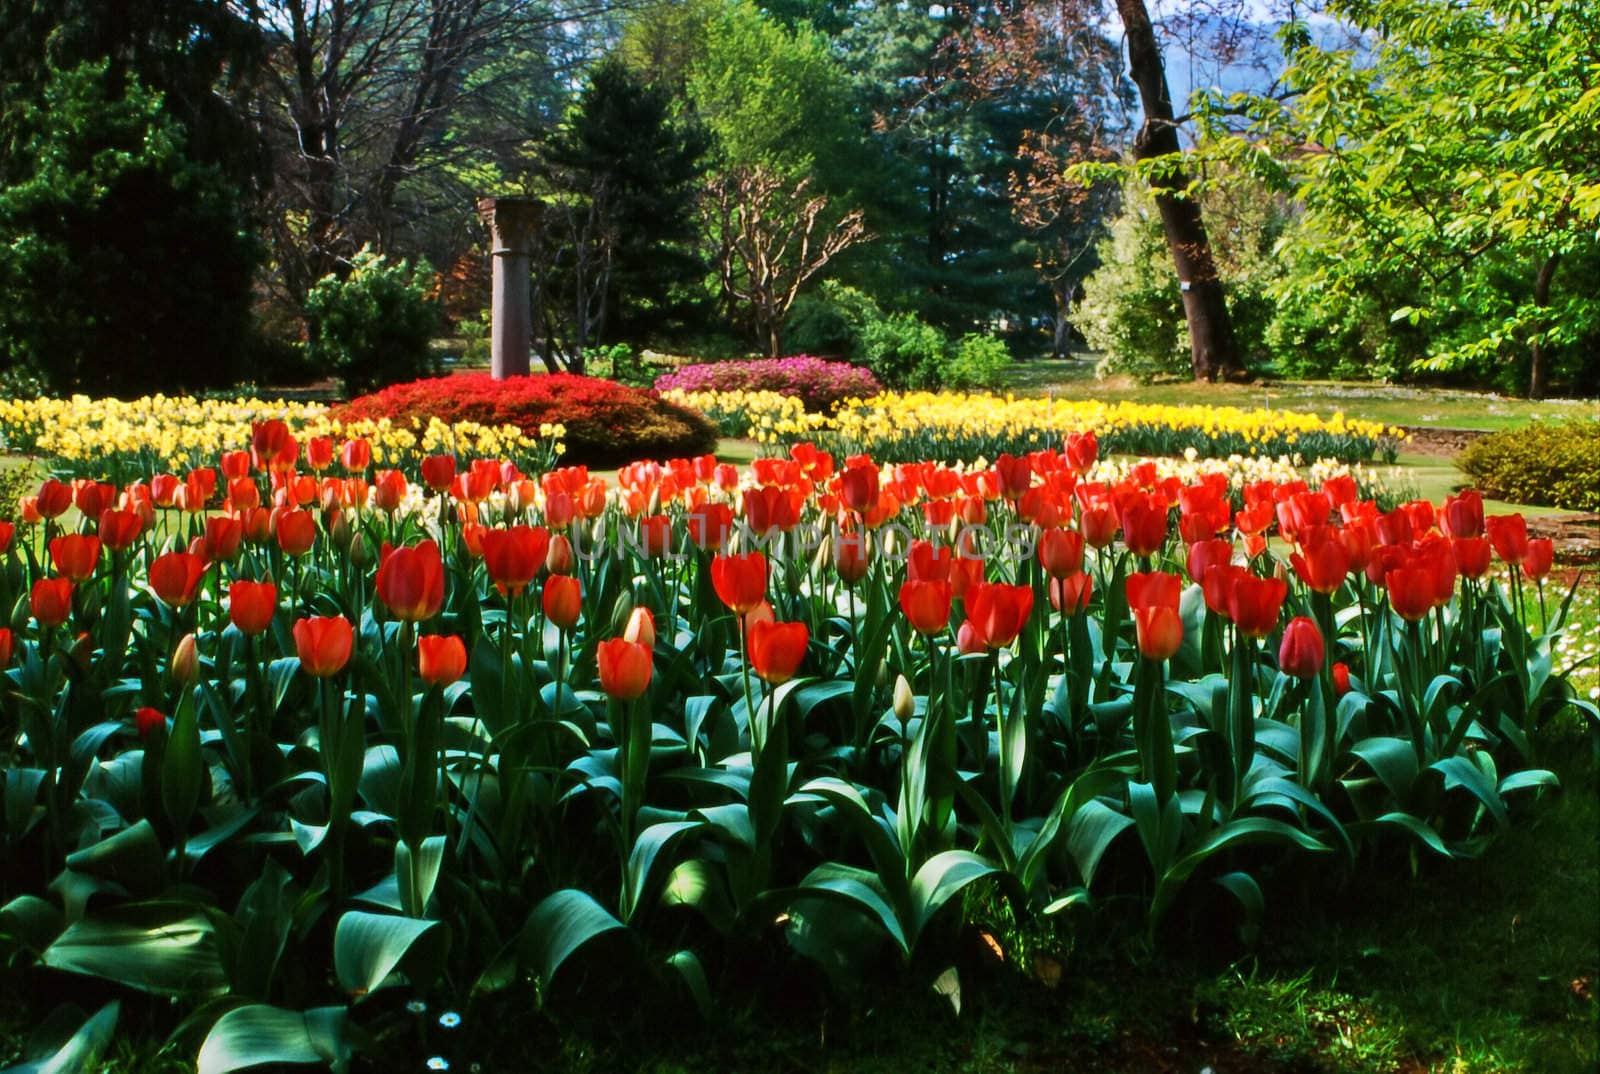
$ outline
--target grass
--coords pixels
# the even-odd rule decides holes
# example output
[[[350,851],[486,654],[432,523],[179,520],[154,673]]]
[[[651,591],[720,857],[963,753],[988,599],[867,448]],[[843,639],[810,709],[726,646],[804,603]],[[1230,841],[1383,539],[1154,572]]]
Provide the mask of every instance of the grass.
[[[1249,385],[1167,382],[1143,386],[1125,377],[1097,379],[1092,358],[1015,363],[1006,387],[1020,395],[1052,394],[1068,398],[1178,405],[1185,404],[1230,405],[1248,409],[1262,407],[1308,411],[1326,415],[1338,411],[1389,424],[1479,430],[1494,430],[1518,426],[1531,421],[1600,416],[1600,400],[1548,400],[1536,402],[1476,392],[1347,382],[1303,381],[1272,381]]]

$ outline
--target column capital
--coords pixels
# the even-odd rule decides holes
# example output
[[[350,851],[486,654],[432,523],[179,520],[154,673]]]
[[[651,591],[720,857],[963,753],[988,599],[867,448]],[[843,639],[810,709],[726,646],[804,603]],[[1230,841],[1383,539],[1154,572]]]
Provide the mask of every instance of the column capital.
[[[532,238],[538,229],[545,205],[534,197],[481,197],[477,202],[477,210],[485,226],[490,230],[494,254],[527,255],[531,253]]]

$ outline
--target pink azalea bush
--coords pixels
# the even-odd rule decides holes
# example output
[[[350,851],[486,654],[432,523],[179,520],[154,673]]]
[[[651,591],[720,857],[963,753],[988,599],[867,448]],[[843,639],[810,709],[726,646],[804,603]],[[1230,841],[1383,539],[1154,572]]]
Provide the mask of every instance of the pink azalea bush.
[[[676,390],[689,392],[728,391],[772,391],[799,398],[808,411],[819,412],[829,411],[846,399],[871,397],[884,389],[871,371],[842,361],[833,361],[806,354],[773,359],[737,360],[689,365],[657,378],[653,387],[658,391]]]

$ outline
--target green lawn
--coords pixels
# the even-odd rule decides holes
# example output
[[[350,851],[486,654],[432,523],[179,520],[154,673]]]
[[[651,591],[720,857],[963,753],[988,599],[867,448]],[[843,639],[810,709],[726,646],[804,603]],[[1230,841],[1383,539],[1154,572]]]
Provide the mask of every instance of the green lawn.
[[[1033,361],[1014,364],[1007,387],[1020,395],[1055,395],[1072,399],[1123,400],[1161,404],[1202,404],[1289,409],[1327,414],[1337,411],[1370,420],[1399,425],[1431,425],[1444,428],[1493,430],[1520,425],[1528,421],[1600,416],[1600,400],[1549,400],[1538,402],[1465,391],[1347,382],[1276,381],[1245,385],[1175,382],[1141,385],[1122,376],[1101,381],[1094,376],[1095,362],[1089,358],[1058,361]]]

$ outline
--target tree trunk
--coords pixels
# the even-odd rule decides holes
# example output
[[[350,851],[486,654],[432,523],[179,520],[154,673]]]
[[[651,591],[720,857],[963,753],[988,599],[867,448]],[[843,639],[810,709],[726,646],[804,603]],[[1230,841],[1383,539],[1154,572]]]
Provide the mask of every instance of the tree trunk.
[[[1547,380],[1546,357],[1542,340],[1545,325],[1541,314],[1530,348],[1530,367],[1529,398],[1536,400],[1544,398],[1547,390]],[[1551,254],[1541,265],[1536,276],[1533,293],[1534,305],[1541,310],[1548,308],[1551,283],[1560,259],[1561,254]]]
[[[1116,5],[1127,35],[1130,70],[1139,91],[1145,119],[1134,145],[1134,159],[1175,158],[1152,189],[1178,276],[1191,345],[1192,367],[1195,379],[1212,381],[1239,376],[1243,373],[1221,283],[1215,265],[1198,202],[1173,195],[1189,182],[1179,162],[1181,152],[1169,89],[1158,44],[1144,0],[1117,0]]]

